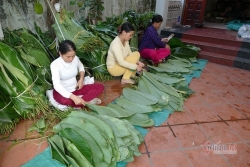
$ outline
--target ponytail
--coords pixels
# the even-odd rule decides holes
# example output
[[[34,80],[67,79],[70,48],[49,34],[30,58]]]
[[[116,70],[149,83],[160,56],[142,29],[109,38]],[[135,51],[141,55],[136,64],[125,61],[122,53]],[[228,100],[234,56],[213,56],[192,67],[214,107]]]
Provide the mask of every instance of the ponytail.
[[[120,26],[119,26],[117,30],[118,34],[120,34],[124,31],[127,33],[133,31],[135,31],[134,27],[131,23],[127,22],[124,23]]]

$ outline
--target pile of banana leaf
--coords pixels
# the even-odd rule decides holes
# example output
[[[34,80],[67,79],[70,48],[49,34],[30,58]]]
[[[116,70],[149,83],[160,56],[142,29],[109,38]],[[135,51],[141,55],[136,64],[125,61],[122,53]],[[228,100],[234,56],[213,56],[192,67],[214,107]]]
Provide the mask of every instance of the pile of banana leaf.
[[[87,167],[116,167],[116,163],[122,161],[126,162],[130,162],[134,160],[133,156],[139,156],[140,154],[138,149],[138,145],[142,143],[143,139],[141,135],[128,121],[115,118],[110,116],[104,115],[100,115],[92,114],[85,112],[73,111],[62,121],[53,128],[56,134],[48,139],[51,147],[52,153],[52,157],[67,166],[78,167],[76,166]]]
[[[26,30],[20,30],[13,32],[7,32],[5,40],[2,42],[0,42],[0,70],[1,68],[0,77],[0,89],[2,97],[4,97],[0,105],[0,134],[4,134],[10,132],[14,127],[17,122],[22,118],[34,118],[42,112],[44,114],[49,111],[49,106],[45,96],[45,92],[51,85],[47,79],[52,77],[50,77],[49,66],[51,61],[45,49],[36,38]]]

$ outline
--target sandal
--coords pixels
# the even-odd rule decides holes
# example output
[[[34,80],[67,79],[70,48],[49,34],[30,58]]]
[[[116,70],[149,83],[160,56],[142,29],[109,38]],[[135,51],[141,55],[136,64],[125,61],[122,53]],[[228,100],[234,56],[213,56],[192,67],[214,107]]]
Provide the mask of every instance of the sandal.
[[[98,104],[96,105],[101,104],[102,100],[101,102],[101,99],[97,98],[95,98],[90,101],[88,102],[91,104]]]
[[[135,81],[131,79],[122,79],[121,82],[121,84],[135,84]]]

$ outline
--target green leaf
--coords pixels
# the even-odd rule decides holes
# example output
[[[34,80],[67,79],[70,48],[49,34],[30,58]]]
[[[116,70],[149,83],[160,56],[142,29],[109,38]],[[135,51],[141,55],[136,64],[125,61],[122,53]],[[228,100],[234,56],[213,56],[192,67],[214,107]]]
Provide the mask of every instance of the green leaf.
[[[86,141],[90,148],[92,156],[93,160],[93,161],[95,165],[93,166],[98,166],[102,167],[104,166],[108,166],[108,164],[107,163],[103,161],[104,154],[102,153],[106,152],[102,150],[104,149],[103,147],[101,148],[97,142],[99,142],[94,138],[87,132],[85,130],[78,127],[72,124],[66,123],[60,123],[60,128],[61,126],[62,130],[68,128],[74,129],[76,132],[80,134],[82,138]]]
[[[42,118],[40,119],[29,128],[28,131],[34,131],[35,130],[39,133],[44,134],[44,131],[46,127],[46,124],[44,118]]]
[[[126,118],[122,118],[128,120],[131,124],[136,125],[143,127],[150,127],[154,125],[154,120],[150,118],[147,114],[136,114],[134,115]]]
[[[70,1],[70,5],[75,5],[76,1]]]
[[[60,136],[65,138],[74,144],[86,159],[92,164],[93,162],[92,157],[92,153],[88,144],[84,138],[82,138],[82,136],[77,132],[73,129],[69,128],[64,128],[66,129],[61,130],[59,133]]]
[[[154,112],[154,110],[152,106],[148,106],[135,103],[132,102],[128,100],[121,96],[122,97],[119,97],[116,101],[117,104],[123,108],[132,112],[137,113],[149,113]]]
[[[68,151],[70,156],[69,161],[70,161],[74,164],[71,165],[75,166],[78,165],[80,167],[94,167],[91,164],[86,158],[79,150],[74,144],[65,138],[62,138],[64,144],[67,151]],[[74,160],[73,162],[71,159],[71,158]]]
[[[154,96],[153,95],[138,91],[128,88],[123,88],[122,94],[126,99],[138,104],[147,105],[152,105],[157,103],[159,99]]]

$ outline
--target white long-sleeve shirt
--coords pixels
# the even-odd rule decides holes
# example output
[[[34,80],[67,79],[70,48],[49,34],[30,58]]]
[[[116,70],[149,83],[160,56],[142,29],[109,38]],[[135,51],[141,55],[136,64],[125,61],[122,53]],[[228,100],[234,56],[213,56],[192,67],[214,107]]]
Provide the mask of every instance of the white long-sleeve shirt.
[[[71,63],[68,63],[63,60],[60,55],[60,57],[53,61],[50,66],[52,76],[52,80],[54,89],[64,97],[67,98],[69,98],[72,93],[70,93],[76,90],[77,81],[76,77],[79,72],[84,71],[84,67],[83,65],[77,56],[75,56]]]

